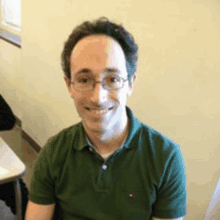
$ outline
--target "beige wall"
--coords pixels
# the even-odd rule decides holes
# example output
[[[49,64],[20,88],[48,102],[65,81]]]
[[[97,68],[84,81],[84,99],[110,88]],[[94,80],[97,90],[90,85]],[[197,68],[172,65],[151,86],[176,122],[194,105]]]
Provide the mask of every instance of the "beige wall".
[[[132,32],[140,47],[138,73],[135,90],[128,103],[139,119],[168,136],[180,144],[186,164],[187,174],[188,204],[188,214],[185,219],[190,220],[201,220],[204,214],[220,173],[220,164],[219,160],[220,154],[220,100],[219,96],[220,72],[220,0],[175,0],[157,0],[153,1],[133,0],[115,0],[107,1],[95,0],[91,1],[67,0],[58,1],[46,0],[31,1],[22,0],[22,50],[0,40],[0,84],[1,92],[8,101],[16,115],[22,120],[23,129],[42,147],[47,139],[62,129],[79,121],[74,105],[68,93],[63,80],[63,75],[60,64],[60,56],[64,42],[74,27],[85,20],[106,16],[116,22],[122,22],[127,29]]]

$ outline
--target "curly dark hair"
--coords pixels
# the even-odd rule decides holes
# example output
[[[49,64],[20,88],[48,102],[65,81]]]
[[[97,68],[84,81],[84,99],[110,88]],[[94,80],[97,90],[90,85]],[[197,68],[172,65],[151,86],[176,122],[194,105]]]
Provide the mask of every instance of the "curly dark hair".
[[[83,38],[90,35],[101,34],[107,35],[113,38],[119,43],[123,50],[125,55],[126,61],[126,66],[128,74],[129,81],[130,83],[130,78],[134,75],[137,69],[138,47],[132,35],[128,32],[125,29],[122,25],[118,25],[114,23],[109,21],[106,17],[102,17],[97,20],[93,22],[87,21],[78,26],[73,30],[68,39],[64,44],[64,48],[61,55],[62,63],[62,68],[66,77],[70,79],[71,74],[70,73],[70,57],[73,49],[77,42]]]

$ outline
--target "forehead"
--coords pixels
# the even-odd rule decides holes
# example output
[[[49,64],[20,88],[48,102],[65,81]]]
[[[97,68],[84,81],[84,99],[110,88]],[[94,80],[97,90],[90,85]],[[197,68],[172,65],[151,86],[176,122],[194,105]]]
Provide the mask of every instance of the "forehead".
[[[111,68],[118,68],[122,69],[126,66],[125,63],[126,62],[125,57],[123,50],[118,42],[112,38],[108,36],[104,35],[90,35],[80,40],[75,46],[72,51],[71,58],[70,62],[71,72],[76,71],[80,68],[87,68],[92,69],[95,71],[100,71],[106,68],[106,67]]]

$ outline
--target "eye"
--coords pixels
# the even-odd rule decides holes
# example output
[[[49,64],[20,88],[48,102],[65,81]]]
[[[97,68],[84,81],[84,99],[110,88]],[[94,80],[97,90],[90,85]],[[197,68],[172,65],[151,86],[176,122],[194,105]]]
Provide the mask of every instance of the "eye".
[[[120,81],[120,77],[116,76],[110,76],[107,80],[111,83],[116,83]]]
[[[82,77],[80,77],[76,78],[76,82],[81,84],[85,84],[91,81],[92,80],[88,77],[84,76]]]
[[[77,80],[79,81],[77,82],[83,83],[87,83],[88,82],[88,78],[81,78]]]

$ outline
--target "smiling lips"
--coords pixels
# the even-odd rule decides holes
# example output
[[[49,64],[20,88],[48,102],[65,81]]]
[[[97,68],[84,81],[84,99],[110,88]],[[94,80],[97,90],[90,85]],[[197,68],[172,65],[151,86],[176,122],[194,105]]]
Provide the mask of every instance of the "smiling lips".
[[[92,113],[94,113],[98,115],[104,114],[111,110],[112,109],[114,108],[112,107],[107,109],[103,109],[99,110],[86,107],[85,108],[86,110]]]

